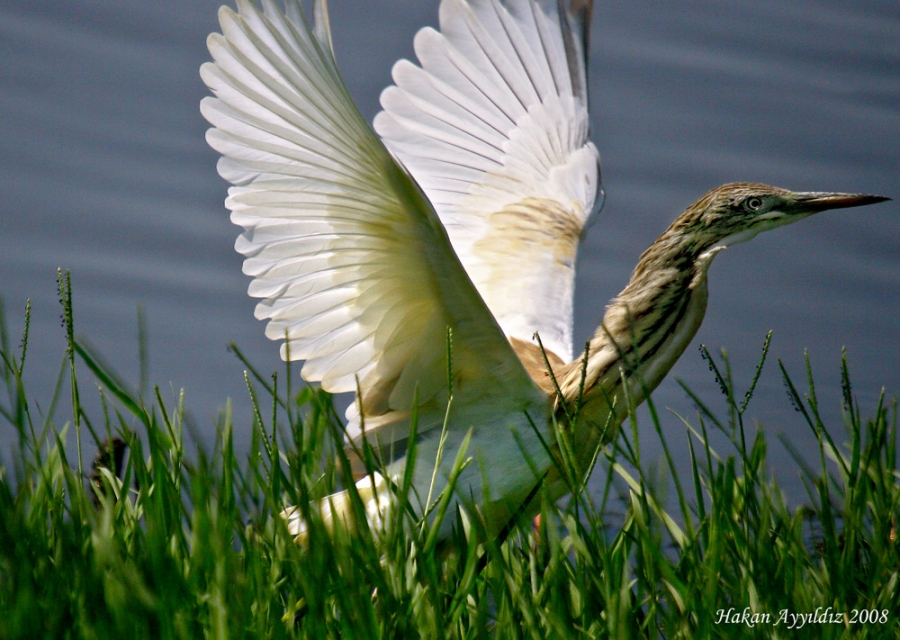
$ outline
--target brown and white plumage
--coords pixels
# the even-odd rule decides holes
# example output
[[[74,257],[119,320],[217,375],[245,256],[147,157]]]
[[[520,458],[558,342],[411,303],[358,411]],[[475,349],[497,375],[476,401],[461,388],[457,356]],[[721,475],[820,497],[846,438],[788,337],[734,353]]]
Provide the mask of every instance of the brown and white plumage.
[[[340,79],[333,57],[324,0],[316,1],[312,26],[296,0],[288,0],[284,14],[272,0],[263,0],[261,10],[248,0],[237,0],[237,13],[223,6],[219,15],[223,33],[208,37],[213,60],[200,73],[216,97],[204,99],[200,109],[212,125],[207,141],[222,154],[219,173],[233,184],[226,202],[234,222],[245,228],[235,247],[245,256],[244,272],[253,277],[248,293],[261,299],[255,316],[268,320],[267,337],[287,340],[281,355],[305,362],[301,375],[333,392],[361,391],[348,413],[349,432],[387,450],[403,451],[413,412],[418,416],[417,459],[412,486],[420,498],[441,492],[457,451],[471,432],[470,456],[476,460],[459,478],[457,502],[475,497],[493,532],[499,530],[546,476],[554,495],[564,490],[549,474],[552,458],[542,442],[553,442],[552,424],[576,398],[581,382],[581,363],[572,359],[572,302],[577,244],[594,207],[599,182],[598,153],[588,139],[585,58],[591,0],[442,0],[440,12],[441,32],[423,28],[415,39],[420,66],[403,60],[394,67],[394,85],[384,92],[374,131],[363,120]],[[633,385],[632,400],[640,401],[660,381],[698,329],[705,307],[705,273],[715,252],[753,227],[775,226],[777,206],[767,218],[737,217],[749,197],[787,203],[796,194],[759,185],[726,185],[690,209],[644,255],[629,286],[611,306],[591,345],[582,417],[574,432],[585,453],[610,434],[625,415],[619,384]],[[558,397],[531,335],[540,334],[563,394]],[[446,418],[447,438],[439,468],[433,473],[440,433]],[[359,485],[372,498],[387,491],[381,479]],[[407,461],[396,455],[387,470],[399,475]],[[345,503],[337,496],[324,509],[342,512]],[[448,380],[448,336],[453,338]]]

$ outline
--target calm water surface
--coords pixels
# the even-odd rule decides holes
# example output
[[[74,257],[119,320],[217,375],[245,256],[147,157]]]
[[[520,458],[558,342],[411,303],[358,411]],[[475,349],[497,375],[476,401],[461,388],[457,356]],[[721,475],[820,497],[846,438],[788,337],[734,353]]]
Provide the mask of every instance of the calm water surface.
[[[146,309],[150,352],[149,379],[169,397],[183,387],[194,426],[207,444],[212,441],[212,424],[229,396],[235,405],[237,445],[247,447],[250,418],[240,363],[225,347],[235,341],[264,373],[280,368],[276,345],[264,339],[233,244],[238,232],[223,206],[226,186],[215,172],[216,155],[206,146],[198,104],[206,92],[198,76],[207,34],[215,29],[218,0],[140,2],[136,0],[59,2],[14,0],[0,5],[0,286],[13,336],[20,334],[25,299],[32,299],[33,315],[26,373],[29,391],[46,408],[64,348],[55,285],[57,266],[73,271],[77,333],[95,345],[125,378],[138,384],[136,306]],[[754,180],[800,190],[859,191],[900,198],[900,16],[894,1],[697,2],[674,3],[597,2],[592,34],[590,71],[594,139],[602,153],[606,206],[582,248],[577,286],[576,337],[588,338],[609,299],[621,289],[642,250],[683,210],[707,190],[727,181]],[[900,395],[900,211],[896,202],[868,208],[827,213],[723,252],[710,272],[710,310],[696,340],[654,396],[678,458],[686,459],[685,432],[675,413],[694,418],[696,411],[674,380],[681,377],[715,409],[724,406],[697,347],[728,348],[740,387],[749,381],[766,331],[774,329],[771,358],[748,414],[768,432],[780,479],[795,483],[795,466],[774,438],[782,432],[806,452],[815,443],[784,395],[776,357],[800,380],[808,350],[828,423],[838,429],[840,348],[846,347],[862,412],[870,412],[882,389]],[[331,7],[338,61],[351,92],[369,121],[378,110],[378,94],[390,81],[390,66],[398,57],[412,57],[412,38],[418,27],[436,23],[437,3],[406,0],[332,0]],[[8,426],[0,425],[0,452],[8,464],[11,439]],[[81,392],[99,405],[86,375]]]

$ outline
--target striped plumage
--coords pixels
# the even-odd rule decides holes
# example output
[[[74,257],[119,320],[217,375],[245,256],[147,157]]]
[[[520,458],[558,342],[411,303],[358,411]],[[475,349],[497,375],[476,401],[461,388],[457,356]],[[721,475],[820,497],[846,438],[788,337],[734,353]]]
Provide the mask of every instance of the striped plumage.
[[[833,193],[798,193],[758,183],[731,183],[711,190],[679,216],[670,226],[642,255],[626,287],[608,306],[602,322],[589,343],[587,366],[583,375],[580,361],[576,361],[557,372],[564,403],[574,403],[581,387],[586,391],[579,401],[582,406],[578,431],[585,433],[582,451],[592,451],[598,442],[613,435],[604,428],[617,428],[628,413],[622,388],[627,383],[629,400],[635,405],[640,404],[660,383],[691,341],[702,323],[708,300],[707,274],[714,257],[728,246],[749,240],[762,231],[786,225],[826,209],[867,205],[887,199],[879,196]]]
[[[553,498],[566,488],[554,475],[551,450],[556,423],[571,429],[579,456],[585,462],[625,419],[628,401],[638,404],[656,387],[698,330],[706,308],[706,271],[718,250],[825,208],[868,204],[880,198],[837,194],[800,194],[757,184],[733,184],[714,189],[689,209],[644,253],[628,285],[609,307],[584,360],[571,357],[572,299],[577,246],[599,198],[599,154],[588,138],[586,55],[592,0],[442,0],[439,32],[424,28],[416,37],[417,64],[399,61],[372,130],[361,118],[339,77],[333,56],[324,0],[317,1],[311,26],[297,0],[287,0],[284,13],[270,0],[260,10],[249,0],[237,0],[238,11],[220,10],[222,32],[207,41],[214,61],[203,66],[200,73],[216,97],[204,99],[200,109],[213,126],[206,138],[222,155],[218,171],[233,184],[226,204],[244,231],[235,246],[243,255],[258,318],[268,320],[267,336],[287,340],[282,356],[305,360],[302,376],[332,392],[360,391],[348,414],[348,434],[358,442],[364,438],[385,456],[390,480],[403,475],[412,415],[416,415],[417,456],[411,483],[422,513],[446,487],[453,462],[462,448],[473,460],[460,475],[451,501],[481,515],[489,535],[500,531],[544,483]],[[380,475],[363,478],[358,485],[373,522],[391,501],[390,483]],[[347,494],[336,494],[320,505],[327,518],[349,514]],[[286,512],[294,532],[304,529],[296,512]],[[534,332],[541,336],[546,355],[532,342]],[[578,423],[564,424],[578,404]]]

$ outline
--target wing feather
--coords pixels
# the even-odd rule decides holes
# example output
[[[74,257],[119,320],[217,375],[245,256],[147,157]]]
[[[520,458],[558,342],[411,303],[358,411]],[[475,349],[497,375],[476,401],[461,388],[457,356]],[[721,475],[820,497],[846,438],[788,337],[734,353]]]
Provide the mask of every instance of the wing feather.
[[[414,45],[420,66],[402,60],[393,67],[394,85],[382,92],[382,111],[375,119],[376,130],[425,191],[446,227],[460,260],[507,336],[529,341],[537,330],[546,346],[564,359],[572,358],[572,317],[575,261],[581,234],[593,210],[599,186],[599,153],[589,140],[585,80],[586,31],[592,0],[549,1],[533,0],[443,0],[440,11],[440,33],[427,27],[417,34]]]
[[[268,321],[266,336],[286,340],[281,356],[305,361],[302,376],[333,392],[356,391],[358,381],[364,415],[374,425],[411,412],[414,402],[434,404],[447,397],[447,329],[453,334],[454,390],[477,397],[490,387],[506,406],[540,406],[545,399],[530,379],[455,254],[446,231],[422,191],[361,118],[339,78],[331,50],[324,3],[316,4],[316,24],[310,28],[297,1],[289,1],[284,15],[271,0],[264,0],[262,12],[249,0],[237,0],[238,13],[224,7],[219,12],[222,34],[212,34],[207,42],[214,62],[203,65],[200,75],[217,97],[203,99],[201,112],[213,126],[206,139],[221,155],[219,173],[233,184],[226,202],[235,223],[245,228],[234,247],[245,256],[244,273],[253,277],[248,293],[261,299],[255,317]],[[464,91],[456,94],[463,106],[450,102],[425,118],[406,95],[396,109],[411,112],[411,140],[435,139],[440,167],[457,167],[437,182],[470,184],[475,176],[499,168],[494,158],[503,142],[495,126],[500,110],[472,101]],[[476,134],[468,132],[463,118],[474,109],[483,116]]]

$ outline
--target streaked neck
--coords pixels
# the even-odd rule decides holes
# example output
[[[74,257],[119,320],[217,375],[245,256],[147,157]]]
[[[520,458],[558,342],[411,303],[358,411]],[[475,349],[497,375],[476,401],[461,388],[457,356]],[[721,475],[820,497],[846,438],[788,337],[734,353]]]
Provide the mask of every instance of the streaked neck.
[[[666,232],[642,256],[626,288],[608,306],[602,325],[598,328],[590,342],[582,402],[584,418],[590,422],[616,427],[627,414],[626,396],[622,390],[627,388],[627,400],[635,406],[641,403],[659,384],[686,348],[701,325],[707,305],[706,273],[716,251],[699,253],[678,234]],[[576,400],[582,377],[580,358],[566,373],[562,389],[563,395],[570,403]],[[609,419],[611,405],[615,406],[615,416]]]

